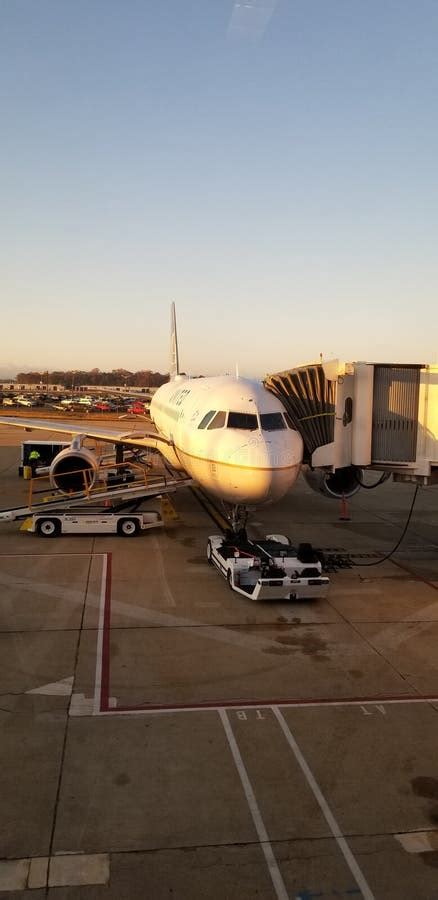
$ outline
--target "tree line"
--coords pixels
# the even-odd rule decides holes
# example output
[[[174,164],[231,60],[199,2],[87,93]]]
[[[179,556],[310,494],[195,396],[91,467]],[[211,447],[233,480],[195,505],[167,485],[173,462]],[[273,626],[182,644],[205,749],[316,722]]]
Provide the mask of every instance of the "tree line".
[[[138,387],[158,387],[165,383],[169,380],[169,375],[149,370],[142,370],[134,372],[124,369],[117,369],[110,372],[103,372],[94,367],[91,371],[73,370],[61,371],[21,372],[17,374],[16,381],[28,384],[61,384],[66,387],[86,385]]]

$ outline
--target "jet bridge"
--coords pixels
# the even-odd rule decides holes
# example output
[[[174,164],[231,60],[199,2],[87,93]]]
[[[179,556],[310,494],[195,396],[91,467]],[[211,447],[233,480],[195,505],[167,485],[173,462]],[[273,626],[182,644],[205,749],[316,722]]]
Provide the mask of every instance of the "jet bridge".
[[[268,376],[264,385],[282,401],[304,442],[304,462],[313,467],[323,467],[331,471],[352,466],[375,469],[393,474],[395,480],[415,482],[425,484],[438,483],[438,367],[421,364],[400,365],[361,362],[347,363],[334,360],[293,369]]]

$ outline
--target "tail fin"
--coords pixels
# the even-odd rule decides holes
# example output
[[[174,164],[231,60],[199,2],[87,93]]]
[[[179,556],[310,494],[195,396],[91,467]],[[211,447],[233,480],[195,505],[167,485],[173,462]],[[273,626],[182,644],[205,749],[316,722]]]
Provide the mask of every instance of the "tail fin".
[[[175,303],[172,301],[171,310],[171,326],[170,349],[170,380],[174,379],[179,373],[179,361],[178,350],[177,329],[176,322]]]

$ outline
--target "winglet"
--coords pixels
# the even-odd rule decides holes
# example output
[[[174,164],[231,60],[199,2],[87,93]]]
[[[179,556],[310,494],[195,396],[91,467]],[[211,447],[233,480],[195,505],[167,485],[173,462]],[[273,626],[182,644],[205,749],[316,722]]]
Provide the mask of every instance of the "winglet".
[[[172,301],[171,310],[171,327],[170,350],[170,380],[174,379],[179,373],[179,365],[178,348],[177,331],[176,320],[175,303]]]

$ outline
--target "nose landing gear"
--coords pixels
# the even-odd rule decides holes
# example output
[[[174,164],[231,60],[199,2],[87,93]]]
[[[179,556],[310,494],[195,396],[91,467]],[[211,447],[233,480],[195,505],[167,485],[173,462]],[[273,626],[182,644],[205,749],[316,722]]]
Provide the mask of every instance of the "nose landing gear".
[[[245,506],[223,502],[224,513],[226,518],[229,523],[231,532],[234,534],[246,534],[246,526],[249,512],[247,507]]]

